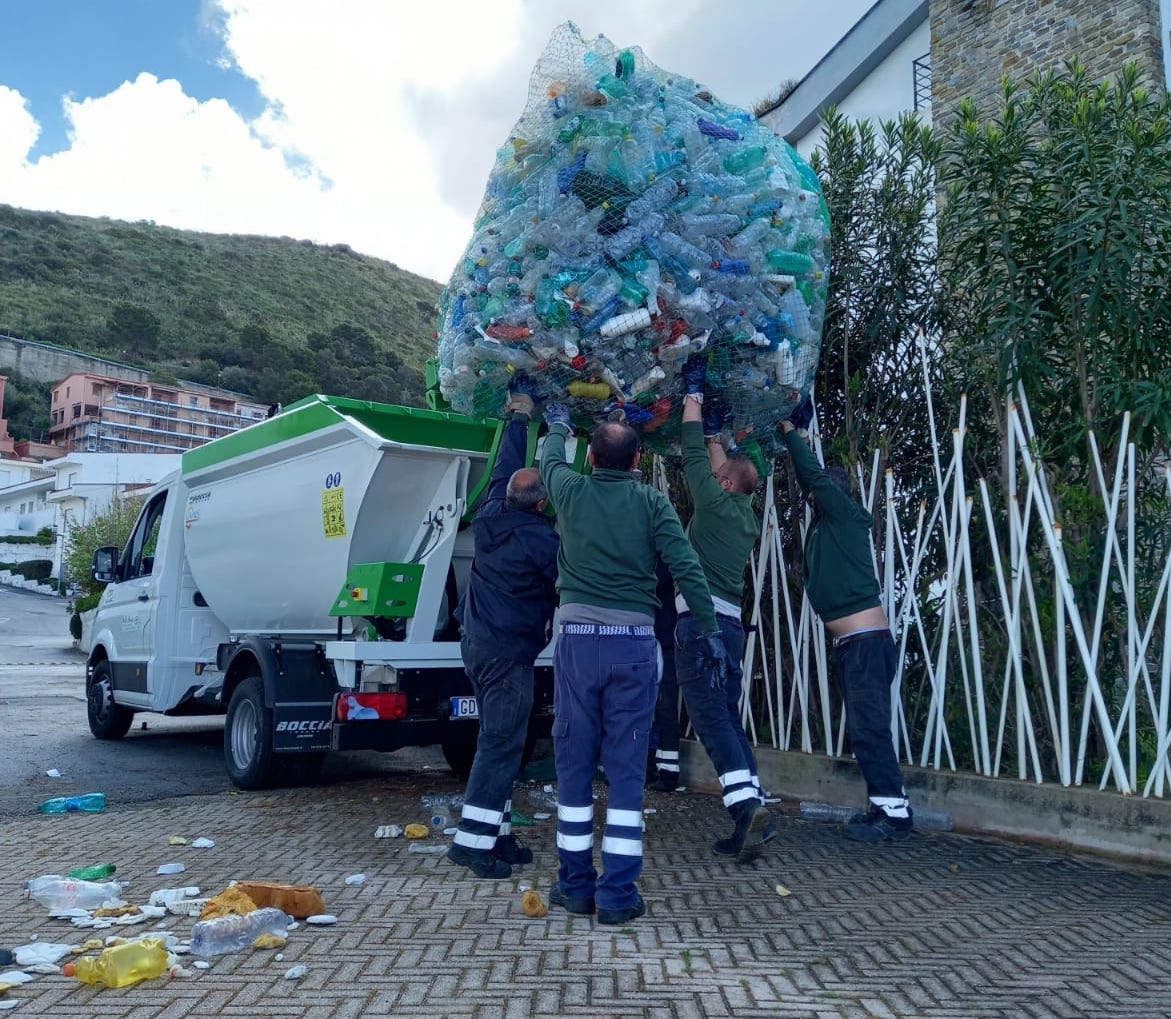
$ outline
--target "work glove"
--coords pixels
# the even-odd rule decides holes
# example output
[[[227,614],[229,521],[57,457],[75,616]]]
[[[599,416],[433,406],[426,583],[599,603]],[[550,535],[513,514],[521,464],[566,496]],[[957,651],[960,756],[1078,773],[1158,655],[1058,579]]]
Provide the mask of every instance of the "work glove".
[[[708,358],[706,354],[691,354],[684,363],[681,372],[687,395],[703,397],[706,384],[706,378]]]
[[[719,436],[732,416],[730,408],[721,401],[715,399],[705,402],[703,410],[702,425],[704,438],[713,438]]]
[[[543,409],[543,417],[546,424],[551,427],[556,424],[564,425],[566,429],[572,431],[572,427],[568,410],[564,404],[553,402],[548,402]]]
[[[807,395],[804,399],[794,410],[790,415],[788,419],[795,429],[802,431],[807,431],[813,418],[814,412],[812,397]]]
[[[531,401],[537,394],[535,381],[524,372],[520,372],[513,375],[508,384],[508,390],[510,394],[520,394],[529,397]]]
[[[720,632],[715,631],[701,636],[694,641],[692,651],[698,656],[701,673],[706,675],[712,689],[725,689],[732,664]]]
[[[529,417],[531,418],[534,410],[534,402],[532,397],[526,394],[520,393],[514,393],[510,395],[505,407],[506,412],[511,412]]]

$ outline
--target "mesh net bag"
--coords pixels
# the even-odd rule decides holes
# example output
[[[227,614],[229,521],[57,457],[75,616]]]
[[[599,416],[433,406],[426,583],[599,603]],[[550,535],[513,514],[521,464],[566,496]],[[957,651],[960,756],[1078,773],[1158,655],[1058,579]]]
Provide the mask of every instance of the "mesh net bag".
[[[789,145],[743,110],[723,104],[695,81],[657,69],[638,48],[618,50],[603,36],[585,42],[572,22],[556,29],[531,75],[527,107],[497,156],[466,254],[457,266],[441,299],[438,354],[440,392],[456,411],[479,416],[500,414],[511,377],[520,371],[530,375],[540,396],[566,403],[576,424],[587,429],[603,420],[626,419],[643,433],[644,445],[659,452],[676,449],[684,387],[679,371],[687,357],[700,352],[708,358],[707,400],[725,406],[732,443],[750,431],[767,451],[775,443],[775,427],[806,395],[816,370],[825,305],[829,221],[817,176]]]

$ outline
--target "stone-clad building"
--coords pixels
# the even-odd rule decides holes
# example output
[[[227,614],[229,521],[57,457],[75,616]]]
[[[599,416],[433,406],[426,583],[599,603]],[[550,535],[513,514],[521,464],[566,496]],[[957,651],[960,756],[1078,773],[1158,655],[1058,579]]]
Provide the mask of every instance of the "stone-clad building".
[[[944,121],[963,97],[970,97],[981,109],[996,103],[1002,75],[1021,81],[1039,71],[1058,70],[1072,57],[1078,58],[1092,78],[1107,78],[1127,62],[1137,62],[1147,71],[1151,85],[1165,86],[1166,34],[1160,0],[930,0],[932,115],[937,126]]]

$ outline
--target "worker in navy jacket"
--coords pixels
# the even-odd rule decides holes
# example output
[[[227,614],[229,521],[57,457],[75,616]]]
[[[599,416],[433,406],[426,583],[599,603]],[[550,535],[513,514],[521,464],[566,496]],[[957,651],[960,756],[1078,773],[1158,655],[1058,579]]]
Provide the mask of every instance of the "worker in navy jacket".
[[[524,467],[533,401],[530,381],[522,377],[513,384],[504,433],[485,498],[472,521],[475,551],[466,595],[456,614],[462,626],[461,655],[478,702],[480,730],[460,823],[447,859],[471,869],[479,878],[509,877],[512,865],[532,862],[532,851],[520,845],[511,831],[511,790],[521,763],[534,692],[534,661],[549,641],[556,604],[558,535],[543,513],[549,499],[538,470]]]

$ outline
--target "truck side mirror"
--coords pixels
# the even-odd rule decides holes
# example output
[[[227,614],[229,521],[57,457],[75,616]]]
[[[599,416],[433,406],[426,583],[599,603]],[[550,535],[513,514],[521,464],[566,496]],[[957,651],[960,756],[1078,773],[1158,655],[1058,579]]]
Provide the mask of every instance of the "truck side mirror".
[[[92,575],[94,580],[100,583],[110,583],[116,579],[116,566],[120,550],[114,546],[104,546],[95,550],[92,563]]]

